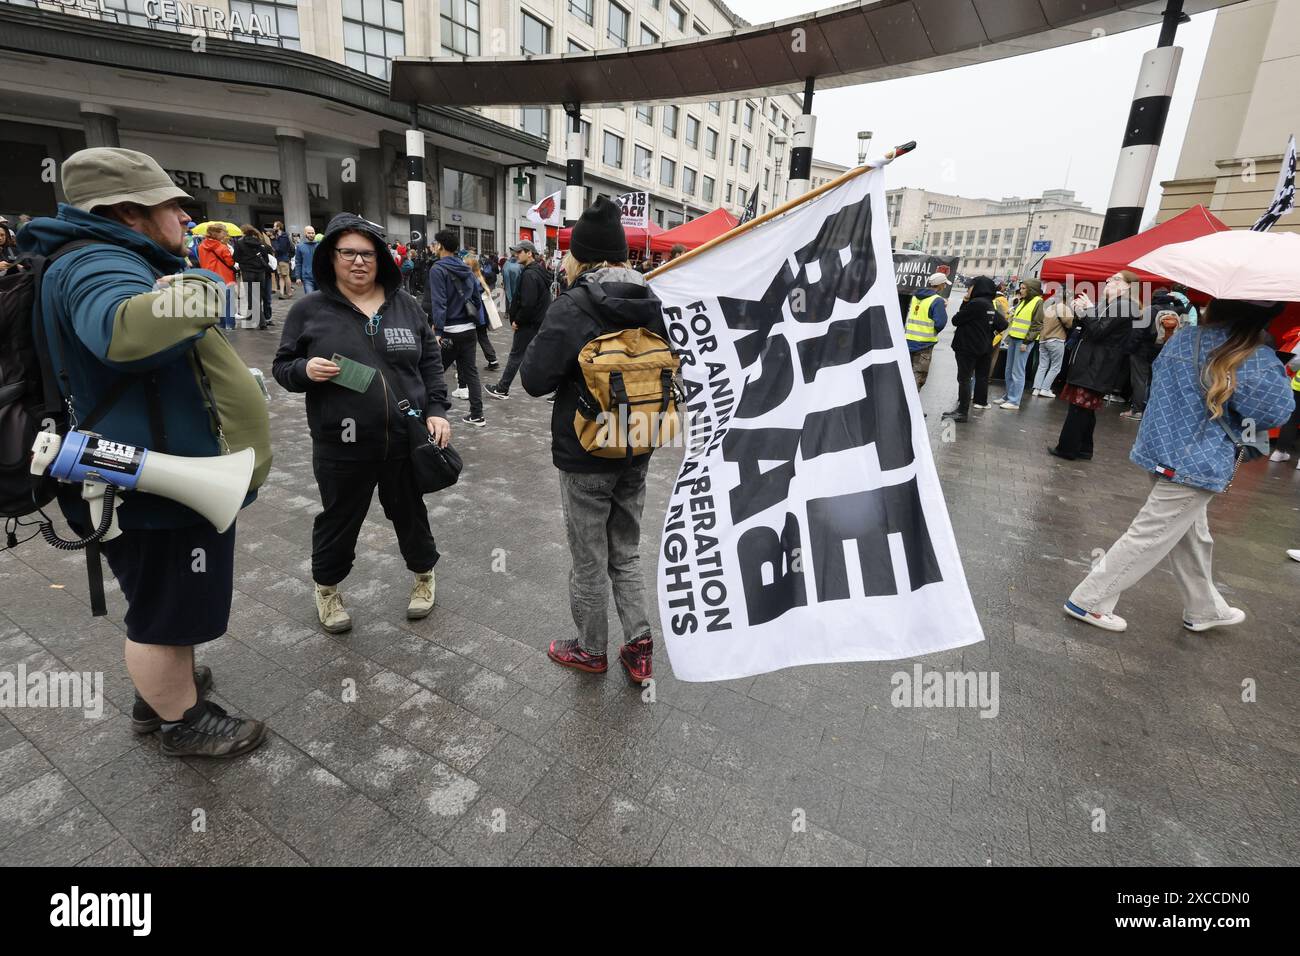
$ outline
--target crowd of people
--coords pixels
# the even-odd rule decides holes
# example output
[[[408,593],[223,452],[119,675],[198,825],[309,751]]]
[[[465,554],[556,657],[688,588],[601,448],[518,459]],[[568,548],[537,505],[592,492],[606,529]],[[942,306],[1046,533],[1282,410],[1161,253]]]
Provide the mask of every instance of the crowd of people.
[[[289,251],[278,223],[268,236],[247,225],[236,243],[216,224],[194,245],[181,201],[190,199],[150,156],[122,148],[93,148],[71,155],[60,170],[67,203],[21,230],[17,254],[55,255],[40,286],[41,317],[49,340],[65,342],[59,386],[73,415],[120,443],[201,458],[253,448],[255,466],[244,504],[253,502],[271,467],[271,440],[265,394],[219,327],[227,317],[223,298],[239,277],[266,320],[271,287],[290,298],[295,275],[306,293],[288,311],[271,371],[284,390],[303,394],[321,508],[312,527],[311,569],[316,614],[322,630],[339,635],[354,627],[342,589],[354,565],[356,544],[376,490],[412,580],[405,615],[420,620],[434,609],[438,555],[420,474],[430,445],[446,451],[452,435],[447,374],[453,366],[471,409],[462,422],[483,427],[483,395],[507,401],[517,376],[528,395],[551,399],[551,446],[571,560],[568,589],[576,636],[551,640],[547,654],[556,664],[594,674],[609,669],[607,600],[612,592],[622,632],[617,661],[637,687],[652,677],[653,639],[640,565],[641,522],[652,446],[606,450],[587,441],[582,423],[603,411],[579,357],[611,334],[659,345],[639,354],[670,353],[660,302],[631,258],[618,206],[602,197],[582,214],[555,269],[530,240],[513,244],[508,258],[459,249],[455,232],[439,231],[426,251],[389,242],[381,226],[348,212],[333,217],[319,238],[310,232]],[[1144,303],[1134,276],[1120,272],[1106,283],[1096,304],[1083,295],[1051,302],[1035,279],[1019,281],[1012,298],[988,277],[975,277],[952,320],[958,365],[957,422],[989,404],[986,390],[1000,352],[1005,352],[1007,393],[999,407],[1015,411],[1033,358],[1039,361],[1032,394],[1056,396],[1070,405],[1053,455],[1074,460],[1091,458],[1095,411],[1121,387],[1132,388],[1130,415],[1140,429],[1130,457],[1155,483],[1133,524],[1063,604],[1066,615],[1107,630],[1127,627],[1114,610],[1121,595],[1168,555],[1183,598],[1183,623],[1191,632],[1235,624],[1245,613],[1228,605],[1213,585],[1207,507],[1247,455],[1246,421],[1261,429],[1300,424],[1300,381],[1286,375],[1264,331],[1280,304],[1216,299],[1197,319],[1178,289],[1161,290]],[[125,660],[137,690],[131,724],[140,734],[160,730],[164,755],[230,757],[250,752],[267,738],[263,722],[231,716],[207,697],[214,675],[194,662],[194,648],[226,633],[233,591],[235,526],[221,533],[192,510],[158,495],[133,492],[118,514],[122,534],[101,544],[127,603]],[[947,313],[948,276],[936,273],[906,309],[905,336],[918,389],[923,388]],[[492,371],[500,366],[485,331],[497,310],[496,279],[514,340],[498,381],[482,386],[476,366],[481,349]],[[75,534],[90,533],[90,514],[76,487],[66,487],[59,503]],[[191,559],[197,547],[206,554],[201,574]]]

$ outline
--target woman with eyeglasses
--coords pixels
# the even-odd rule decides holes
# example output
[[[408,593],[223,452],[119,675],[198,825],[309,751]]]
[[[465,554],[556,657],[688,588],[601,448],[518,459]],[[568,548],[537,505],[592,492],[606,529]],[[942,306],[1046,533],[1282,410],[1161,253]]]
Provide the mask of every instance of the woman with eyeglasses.
[[[430,437],[444,447],[452,434],[446,414],[449,407],[439,347],[419,302],[401,289],[401,274],[388,250],[382,228],[358,216],[345,213],[331,219],[313,257],[312,270],[318,288],[290,309],[273,366],[274,377],[287,390],[306,393],[307,417],[313,444],[313,468],[324,508],[314,521],[312,563],[317,613],[322,627],[331,634],[346,631],[353,625],[338,588],[353,566],[356,542],[376,488],[386,517],[393,523],[404,560],[415,579],[407,609],[408,619],[426,618],[434,605],[434,569],[438,556],[426,508],[409,464],[410,433],[403,418],[412,412],[424,419]]]

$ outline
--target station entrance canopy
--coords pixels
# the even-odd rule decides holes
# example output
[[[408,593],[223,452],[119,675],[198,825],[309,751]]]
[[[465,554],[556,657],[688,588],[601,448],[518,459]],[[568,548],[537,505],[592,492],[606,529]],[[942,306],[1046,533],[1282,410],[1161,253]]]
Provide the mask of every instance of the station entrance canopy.
[[[491,57],[397,57],[392,62],[391,97],[398,102],[468,106],[637,105],[657,101],[683,103],[754,95],[801,94],[810,78],[820,90],[935,72],[1062,46],[1104,35],[1160,24],[1166,0],[861,0],[817,12],[719,33],[628,48],[550,55]],[[1186,0],[1184,11],[1193,14],[1235,3],[1240,0]]]

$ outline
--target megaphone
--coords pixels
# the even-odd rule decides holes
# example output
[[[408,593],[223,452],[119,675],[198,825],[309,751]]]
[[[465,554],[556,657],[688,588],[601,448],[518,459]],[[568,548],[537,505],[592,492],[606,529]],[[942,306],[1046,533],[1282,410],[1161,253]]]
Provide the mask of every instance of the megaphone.
[[[174,500],[198,512],[220,532],[230,529],[248,492],[255,461],[255,451],[248,447],[235,454],[209,457],[187,457],[165,454],[110,440],[96,434],[74,430],[62,437],[52,432],[40,432],[33,445],[32,475],[47,475],[60,481],[83,484],[83,496],[91,505],[92,526],[98,528],[103,520],[107,487],[126,492],[137,490]],[[111,524],[98,540],[109,540],[119,533],[111,506],[113,494],[107,495]]]

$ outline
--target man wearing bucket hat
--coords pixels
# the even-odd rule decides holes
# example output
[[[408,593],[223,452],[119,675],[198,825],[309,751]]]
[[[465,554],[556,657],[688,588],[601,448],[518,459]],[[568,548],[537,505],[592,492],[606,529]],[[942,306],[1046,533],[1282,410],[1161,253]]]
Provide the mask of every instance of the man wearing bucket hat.
[[[40,288],[40,315],[72,421],[118,442],[187,457],[209,457],[253,447],[257,458],[245,504],[251,503],[270,468],[269,425],[265,401],[255,379],[218,329],[223,289],[211,274],[200,270],[183,275],[187,216],[178,201],[189,198],[150,156],[126,148],[91,148],[74,153],[62,164],[61,179],[66,199],[54,217],[35,218],[19,237],[24,252],[58,257],[48,264]],[[131,723],[137,734],[162,729],[160,751],[169,756],[233,757],[251,751],[266,739],[262,722],[235,718],[204,697],[213,680],[209,668],[194,666],[194,646],[220,637],[227,628],[233,589],[234,527],[220,534],[197,512],[168,499],[133,490],[117,507],[121,535],[100,545],[127,601],[125,659],[137,692]],[[87,533],[90,516],[75,489],[60,495],[60,505],[75,532]]]
[[[948,276],[937,271],[927,279],[927,287],[919,291],[913,296],[905,319],[905,338],[907,342],[916,385],[918,391],[923,387],[926,381],[934,347],[938,340],[938,335],[947,324],[946,301],[946,291],[950,283]]]

